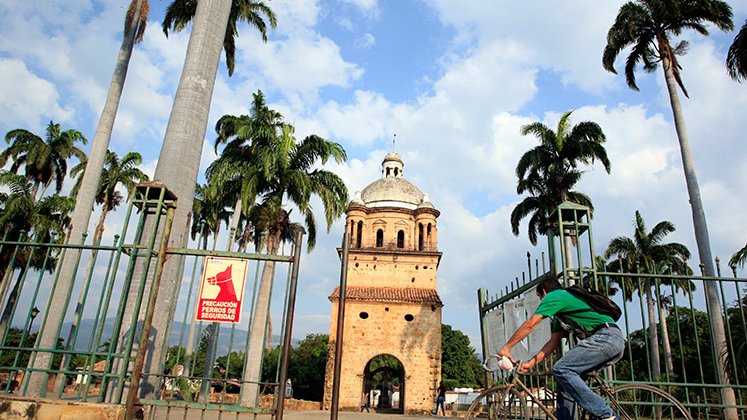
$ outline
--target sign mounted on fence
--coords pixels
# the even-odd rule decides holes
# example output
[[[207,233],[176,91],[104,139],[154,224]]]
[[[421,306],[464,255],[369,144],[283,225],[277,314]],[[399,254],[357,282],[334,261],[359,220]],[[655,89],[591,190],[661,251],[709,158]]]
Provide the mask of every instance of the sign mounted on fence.
[[[214,322],[235,323],[240,323],[241,306],[245,283],[248,260],[243,259],[231,258],[207,257],[205,263],[205,269],[203,275],[196,316],[197,320]]]

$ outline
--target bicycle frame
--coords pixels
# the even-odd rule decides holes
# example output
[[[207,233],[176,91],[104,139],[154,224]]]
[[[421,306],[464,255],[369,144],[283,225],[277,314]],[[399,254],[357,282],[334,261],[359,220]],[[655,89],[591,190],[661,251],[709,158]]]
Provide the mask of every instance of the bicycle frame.
[[[514,389],[521,393],[524,399],[527,394],[532,402],[551,420],[558,420],[553,411],[554,407],[548,407],[533,393],[531,389],[526,386],[520,378],[522,376],[532,376],[532,374],[522,374],[518,371],[523,362],[519,361],[509,375],[509,379],[506,384],[506,394],[510,393]],[[624,412],[616,400],[612,391],[612,387],[595,372],[593,372],[588,375],[593,381],[598,393],[603,397],[607,397],[610,404],[615,412]],[[544,374],[533,374],[539,376]],[[529,401],[525,400],[528,405]],[[489,369],[484,365],[487,370]]]

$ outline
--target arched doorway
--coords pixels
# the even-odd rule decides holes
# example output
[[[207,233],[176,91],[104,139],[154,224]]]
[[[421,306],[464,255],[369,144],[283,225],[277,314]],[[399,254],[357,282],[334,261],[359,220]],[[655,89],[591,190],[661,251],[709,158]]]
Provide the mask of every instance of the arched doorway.
[[[384,413],[388,413],[403,414],[405,405],[405,373],[403,364],[394,356],[387,354],[382,354],[373,358],[367,363],[363,373],[362,406],[367,401],[370,407],[377,412]]]

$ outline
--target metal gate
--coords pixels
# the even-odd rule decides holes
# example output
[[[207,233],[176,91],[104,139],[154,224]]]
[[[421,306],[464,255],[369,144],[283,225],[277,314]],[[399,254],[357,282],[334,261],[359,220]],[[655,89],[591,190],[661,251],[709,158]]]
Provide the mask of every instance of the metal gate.
[[[722,276],[718,258],[716,259],[717,277],[672,275],[666,266],[652,273],[638,272],[610,272],[594,254],[591,225],[588,208],[565,202],[551,218],[558,228],[548,230],[548,256],[533,260],[527,253],[528,271],[517,277],[502,290],[492,295],[485,289],[478,289],[478,303],[481,328],[483,357],[496,354],[522,322],[532,315],[539,302],[535,292],[536,285],[543,278],[561,273],[565,283],[580,282],[604,291],[624,310],[618,324],[627,337],[624,358],[605,374],[616,383],[636,382],[652,384],[664,388],[686,404],[694,418],[747,418],[747,294],[747,279],[736,277],[736,267],[730,267],[733,277]],[[545,325],[514,349],[523,354],[513,354],[519,358],[533,356],[549,337],[549,325]],[[552,399],[555,388],[550,374],[544,377],[527,377],[527,385],[535,391],[541,399]],[[711,317],[722,317],[726,335],[726,346],[713,346]],[[707,287],[717,288],[720,314],[709,311]],[[725,370],[725,380],[717,375],[717,363]],[[568,235],[572,238],[573,249],[566,249]],[[501,381],[500,374],[495,374],[488,381]],[[659,374],[655,375],[654,360],[659,362]],[[548,370],[554,359],[543,362]]]
[[[50,237],[29,237],[28,231],[0,240],[0,294],[3,312],[0,318],[0,394],[30,397],[125,405],[131,415],[144,408],[148,414],[187,416],[189,410],[282,415],[285,387],[287,367],[303,232],[299,226],[293,241],[275,256],[256,252],[217,251],[214,237],[212,249],[172,248],[166,247],[177,200],[161,183],[138,184],[129,204],[120,233],[109,245],[67,244],[61,231]],[[269,269],[270,292],[284,291],[284,299],[273,299],[262,316],[270,320],[271,308],[282,315],[279,340],[274,343],[271,322],[257,327],[255,310],[261,273]],[[277,371],[248,380],[246,372],[262,372],[262,360],[269,356],[260,357],[259,364],[247,362],[246,349],[253,333],[263,349],[277,343]],[[211,287],[219,287],[218,297],[200,297],[205,273],[225,262],[232,266],[208,280]],[[160,280],[169,276],[176,286],[167,297],[157,293]],[[65,259],[74,264],[72,280],[61,278],[60,267]],[[59,337],[54,346],[40,346],[41,332]],[[284,290],[281,284],[271,285],[277,268],[286,269]],[[207,248],[204,232],[197,240]],[[245,268],[239,272],[231,268],[235,264]],[[34,380],[40,380],[43,386],[34,388]],[[201,320],[194,319],[199,307]],[[64,308],[54,306],[63,301]]]

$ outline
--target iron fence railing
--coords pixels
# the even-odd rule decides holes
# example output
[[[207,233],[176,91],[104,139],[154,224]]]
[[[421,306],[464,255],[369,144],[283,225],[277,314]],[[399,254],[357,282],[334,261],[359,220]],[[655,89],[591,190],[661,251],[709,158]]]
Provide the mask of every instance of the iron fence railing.
[[[270,261],[276,268],[278,281],[272,288],[277,293],[284,293],[284,299],[274,299],[266,311],[283,314],[279,333],[272,334],[270,323],[265,323],[261,336],[279,338],[280,351],[273,353],[279,362],[289,348],[303,230],[299,229],[294,241],[275,255],[252,252],[218,251],[214,243],[212,249],[170,248],[165,245],[176,201],[160,191],[165,187],[156,183],[139,185],[129,204],[121,230],[108,244],[68,244],[54,237],[43,240],[0,240],[0,394],[120,404],[155,407],[166,414],[193,409],[204,410],[269,412],[282,411],[282,399],[259,401],[259,395],[250,395],[251,404],[242,404],[238,396],[256,382],[244,380],[246,352],[262,266]],[[229,261],[246,261],[248,268],[243,279],[241,322],[224,324],[194,320],[206,262],[211,258]],[[166,275],[176,276],[179,287],[174,287],[168,310],[157,312],[171,314],[168,331],[149,331],[155,307],[161,304],[156,293],[158,286],[157,277]],[[277,369],[259,389],[277,391],[277,384],[285,381],[282,363],[277,363]],[[60,282],[60,268],[66,258],[73,264],[73,282]],[[40,333],[51,328],[58,339],[54,346],[40,346]],[[178,273],[164,273],[160,269],[166,259],[178,259]],[[33,374],[43,378],[43,391],[37,394],[30,385]],[[152,360],[148,350],[154,345],[162,347],[159,360]],[[62,302],[63,307],[51,312],[52,302]],[[158,215],[158,223],[146,223],[146,219]],[[38,361],[42,356],[50,359],[40,367]],[[145,270],[136,270],[136,264],[146,264]],[[205,248],[209,241],[197,240]],[[61,319],[53,317],[54,313],[62,313]],[[147,264],[155,266],[156,270],[148,270]]]
[[[611,272],[597,271],[598,283],[623,310],[623,315],[618,324],[628,338],[624,357],[607,374],[612,381],[620,383],[635,382],[652,384],[663,388],[681,400],[691,411],[694,418],[718,418],[724,408],[736,408],[740,419],[747,418],[747,303],[747,278],[727,277],[713,277]],[[547,272],[534,278],[517,279],[503,291],[491,297],[485,289],[478,290],[484,357],[496,353],[523,320],[533,313],[534,288],[542,277],[555,274]],[[727,345],[723,348],[716,348],[711,338],[711,316],[721,316],[726,327]],[[711,314],[706,305],[705,282],[716,282],[719,291],[722,314]],[[549,374],[547,377],[531,377],[529,387],[535,389],[555,389]],[[533,355],[546,337],[529,337],[524,343],[526,354]],[[733,389],[737,405],[722,404],[720,391],[727,388]],[[728,377],[728,383],[720,383],[716,374],[715,363],[724,363]],[[548,370],[554,360],[550,359],[543,365]],[[490,380],[500,380],[499,373]]]

